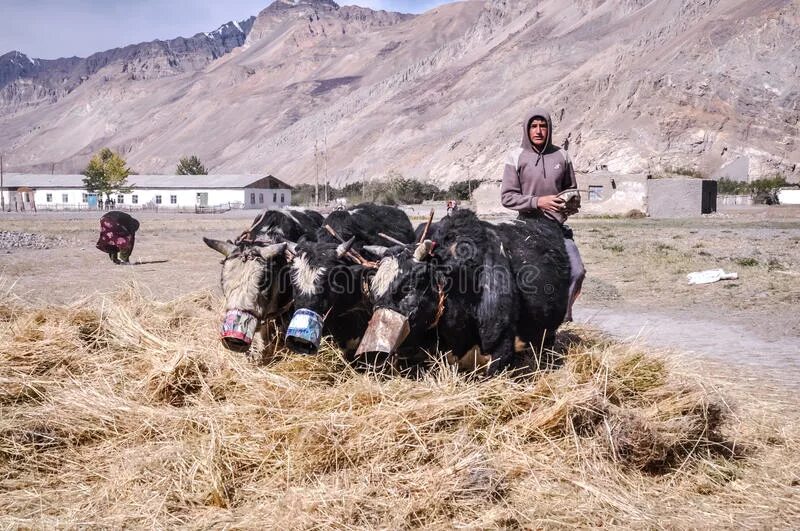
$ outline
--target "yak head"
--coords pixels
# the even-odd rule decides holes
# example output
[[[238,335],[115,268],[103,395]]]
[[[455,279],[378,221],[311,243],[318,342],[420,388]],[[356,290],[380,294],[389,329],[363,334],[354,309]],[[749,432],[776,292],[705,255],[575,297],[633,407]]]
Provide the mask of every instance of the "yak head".
[[[221,281],[226,313],[222,326],[221,337],[223,343],[228,349],[239,352],[246,352],[249,348],[256,330],[268,320],[277,316],[291,304],[291,289],[285,280],[287,263],[285,253],[288,243],[250,242],[235,244],[231,242],[202,238],[206,244],[223,255]]]
[[[395,353],[402,344],[417,344],[428,330],[435,326],[441,316],[443,287],[437,267],[438,261],[432,251],[435,244],[430,239],[420,243],[380,250],[375,248],[367,249],[376,254],[382,254],[378,269],[372,279],[370,288],[375,308],[369,326],[359,347],[358,354],[369,356]]]
[[[295,311],[287,331],[286,344],[293,351],[305,354],[317,353],[325,319],[333,312],[332,318],[338,318],[341,314],[359,303],[363,298],[362,284],[364,271],[363,266],[355,264],[348,255],[355,238],[340,244],[306,242],[296,245],[293,249],[294,254],[290,267],[290,279],[294,296]]]

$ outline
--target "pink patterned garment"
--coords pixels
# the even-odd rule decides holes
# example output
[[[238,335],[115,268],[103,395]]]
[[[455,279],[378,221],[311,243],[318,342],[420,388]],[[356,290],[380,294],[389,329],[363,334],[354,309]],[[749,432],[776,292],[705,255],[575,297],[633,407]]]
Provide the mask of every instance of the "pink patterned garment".
[[[106,215],[101,218],[101,232],[96,247],[103,252],[107,253],[118,252],[126,252],[127,255],[132,251],[135,238],[135,230],[131,231],[126,225],[125,220]]]

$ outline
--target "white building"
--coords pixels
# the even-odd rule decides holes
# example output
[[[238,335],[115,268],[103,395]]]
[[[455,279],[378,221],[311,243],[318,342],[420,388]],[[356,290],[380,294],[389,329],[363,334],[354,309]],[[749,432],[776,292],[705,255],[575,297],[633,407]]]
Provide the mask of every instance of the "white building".
[[[779,204],[786,205],[796,205],[800,204],[800,188],[795,188],[781,187],[777,192],[777,196]]]
[[[117,207],[128,209],[195,209],[202,207],[260,209],[289,207],[291,203],[291,186],[270,175],[265,176],[245,175],[130,175],[127,180],[131,193],[111,195]],[[48,210],[98,209],[98,201],[107,199],[87,193],[83,181],[84,175],[4,174],[0,191],[6,212],[39,209]]]

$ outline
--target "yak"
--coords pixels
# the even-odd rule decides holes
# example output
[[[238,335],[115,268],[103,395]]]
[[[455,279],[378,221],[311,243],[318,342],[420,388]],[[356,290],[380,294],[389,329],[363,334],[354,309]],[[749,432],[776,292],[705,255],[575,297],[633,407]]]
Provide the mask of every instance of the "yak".
[[[250,348],[255,332],[259,330],[266,345],[269,339],[269,321],[278,320],[292,308],[292,293],[287,260],[285,251],[288,242],[316,240],[316,232],[323,222],[322,216],[315,211],[285,210],[268,210],[257,216],[250,228],[232,242],[203,238],[205,244],[223,255],[221,281],[226,313],[222,325],[221,340],[228,349],[239,352],[246,352]],[[285,329],[285,323],[278,327]]]
[[[325,218],[324,225],[329,226],[335,232],[336,236],[323,226],[317,230],[317,242],[337,244],[354,239],[353,250],[361,252],[364,246],[375,245],[386,245],[393,240],[409,243],[414,241],[414,230],[408,217],[402,210],[394,207],[367,203],[363,203],[346,210],[337,210],[332,212]],[[392,239],[387,239],[385,235]]]
[[[296,310],[287,332],[286,343],[289,348],[299,353],[310,354],[317,352],[322,334],[331,335],[346,355],[351,358],[367,326],[372,310],[369,294],[369,278],[373,272],[368,261],[361,253],[371,257],[369,247],[387,242],[382,233],[404,243],[414,242],[414,232],[410,221],[404,212],[394,207],[369,204],[362,204],[346,211],[334,211],[324,221],[333,230],[321,229],[317,232],[318,241],[290,244],[289,249],[293,256],[291,263],[291,278]]]
[[[544,218],[494,225],[480,220],[470,210],[458,210],[437,224],[432,233],[433,238],[412,246],[397,246],[384,250],[378,269],[371,282],[375,311],[357,354],[375,356],[376,352],[395,353],[401,345],[407,349],[416,346],[434,329],[438,334],[440,351],[448,352],[447,360],[463,369],[484,368],[487,376],[518,364],[517,351],[523,343],[540,349],[550,347],[566,312],[569,277],[569,263],[560,226]]]

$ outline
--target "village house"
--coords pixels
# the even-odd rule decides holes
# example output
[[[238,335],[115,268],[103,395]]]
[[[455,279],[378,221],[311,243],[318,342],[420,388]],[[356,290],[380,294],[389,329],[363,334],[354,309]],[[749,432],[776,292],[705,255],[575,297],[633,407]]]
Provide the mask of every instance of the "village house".
[[[625,216],[636,210],[653,218],[675,218],[690,217],[716,212],[717,208],[717,184],[715,180],[690,178],[652,178],[645,174],[617,174],[603,169],[592,173],[580,174],[576,176],[581,197],[581,214],[592,216]],[[483,182],[473,194],[473,206],[480,215],[512,215],[511,211],[503,208],[500,202],[500,180]]]
[[[258,209],[289,207],[291,203],[292,186],[272,176],[242,175],[130,175],[126,182],[131,189],[129,193],[111,194],[115,207],[127,210],[148,209],[187,209],[202,210],[206,208]],[[102,208],[107,198],[88,193],[83,182],[84,175],[64,175],[7,173],[3,177],[1,196],[5,211],[46,210],[84,210]]]

